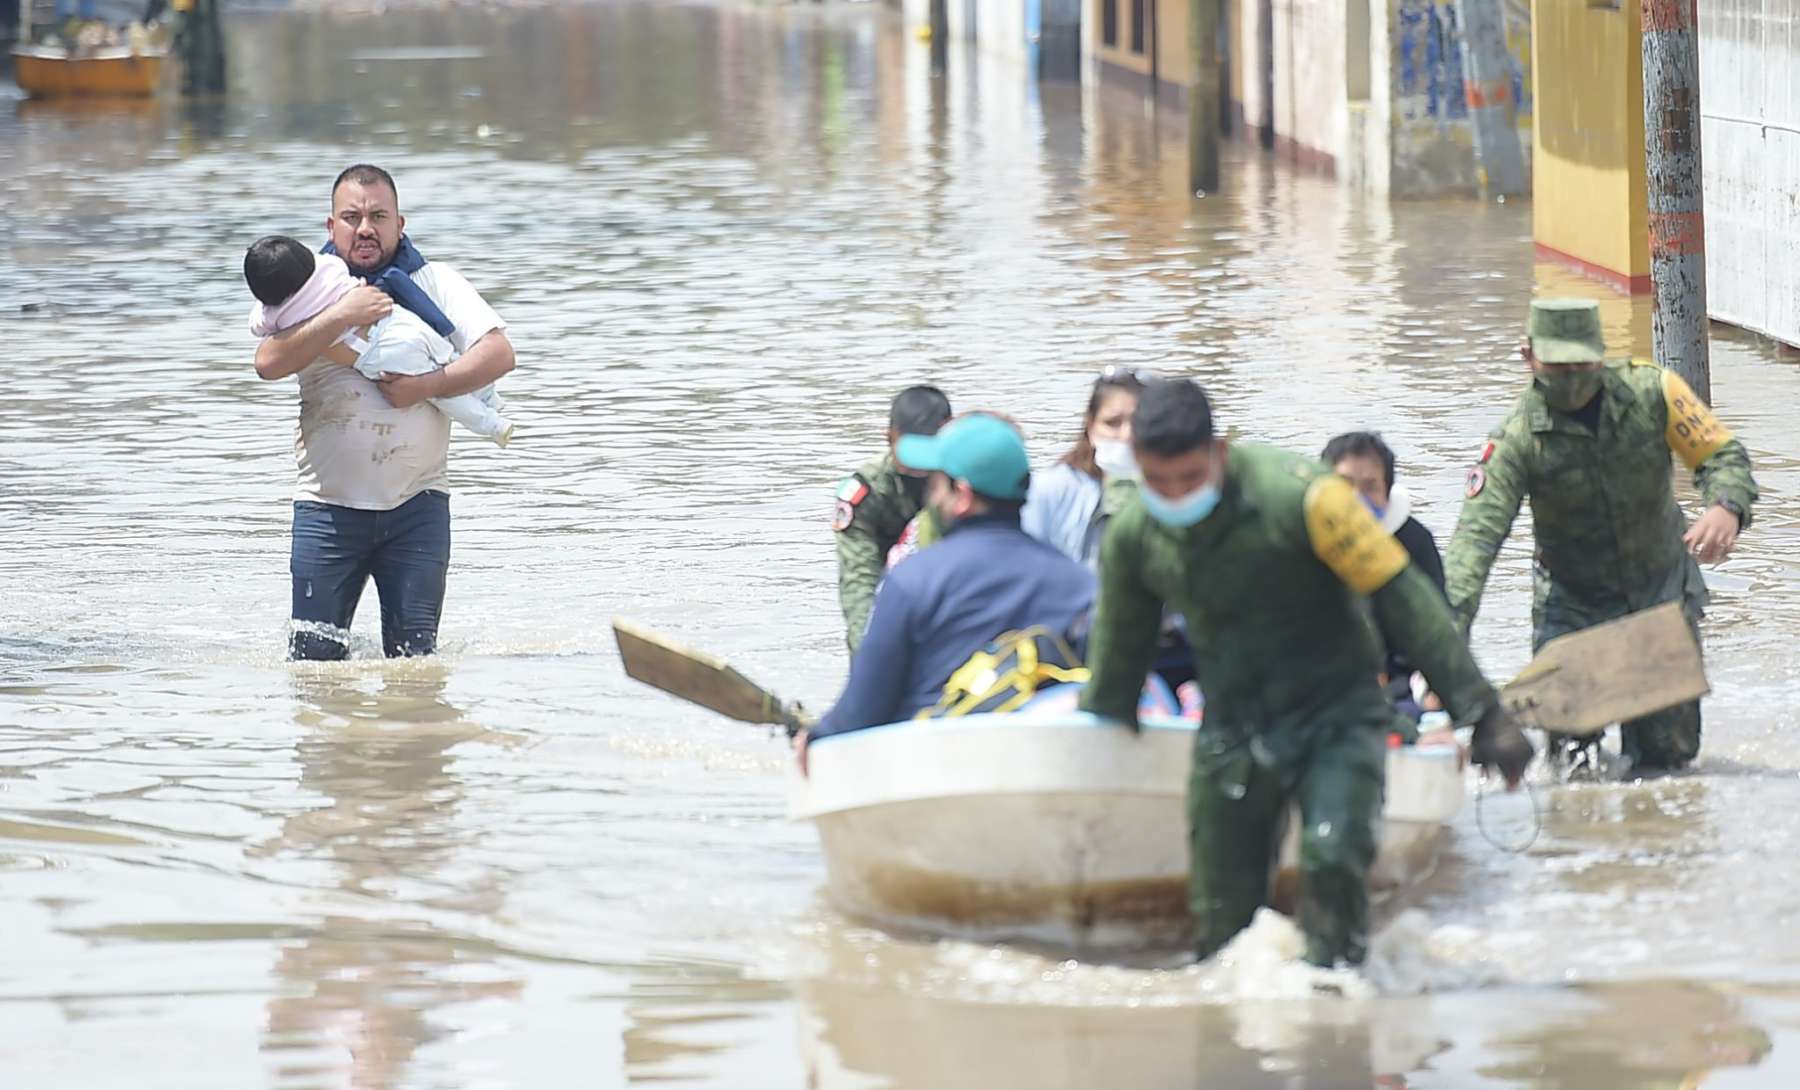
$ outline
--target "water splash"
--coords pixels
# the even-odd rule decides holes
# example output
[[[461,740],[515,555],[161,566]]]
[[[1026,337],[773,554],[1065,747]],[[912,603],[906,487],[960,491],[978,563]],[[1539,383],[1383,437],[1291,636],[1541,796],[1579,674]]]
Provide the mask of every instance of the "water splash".
[[[1508,984],[1483,936],[1469,927],[1435,925],[1422,910],[1404,911],[1373,937],[1368,963],[1359,968],[1321,968],[1304,961],[1305,937],[1290,918],[1265,908],[1215,957],[1199,963],[1186,953],[1134,964],[1087,962],[1018,948],[944,940],[929,944],[898,938],[873,928],[812,923],[768,944],[750,971],[754,976],[793,979],[830,977],[842,984],[962,1002],[1060,1006],[1176,1007],[1254,1002],[1285,1003],[1331,998],[1359,1001],[1469,990]]]
[[[347,650],[353,649],[353,633],[349,628],[338,626],[325,622],[291,619],[288,626],[290,640],[295,636],[310,636],[343,647]]]

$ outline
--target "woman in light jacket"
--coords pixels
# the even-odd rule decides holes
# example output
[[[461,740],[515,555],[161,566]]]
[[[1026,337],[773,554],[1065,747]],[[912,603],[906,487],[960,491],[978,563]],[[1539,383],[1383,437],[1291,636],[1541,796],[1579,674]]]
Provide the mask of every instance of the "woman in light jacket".
[[[1097,568],[1100,543],[1106,520],[1118,504],[1103,501],[1109,482],[1133,481],[1137,473],[1131,445],[1131,418],[1144,385],[1143,377],[1136,371],[1112,365],[1103,371],[1092,387],[1079,434],[1073,446],[1055,466],[1034,474],[1021,518],[1025,532],[1090,567]]]

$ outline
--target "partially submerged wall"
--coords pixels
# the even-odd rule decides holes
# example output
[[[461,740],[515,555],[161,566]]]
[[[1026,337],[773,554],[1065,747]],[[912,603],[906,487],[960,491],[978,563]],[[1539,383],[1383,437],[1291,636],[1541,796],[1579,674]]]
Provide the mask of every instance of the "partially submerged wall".
[[[1587,0],[1536,0],[1533,69],[1537,104],[1534,155],[1533,231],[1538,247],[1620,287],[1643,292],[1649,285],[1642,72],[1639,5],[1625,2],[1618,10],[1592,7]]]
[[[1392,114],[1390,123],[1391,161],[1390,192],[1395,196],[1475,195],[1478,187],[1473,130],[1464,91],[1463,40],[1453,0],[1389,0],[1390,44],[1385,54],[1390,60]],[[1529,0],[1501,0],[1512,64],[1512,90],[1521,149],[1530,168],[1533,133],[1533,101],[1531,72],[1532,20]]]
[[[1699,11],[1702,157],[1709,307],[1711,316],[1800,346],[1800,265],[1793,258],[1800,250],[1800,17],[1789,0],[1706,0]]]

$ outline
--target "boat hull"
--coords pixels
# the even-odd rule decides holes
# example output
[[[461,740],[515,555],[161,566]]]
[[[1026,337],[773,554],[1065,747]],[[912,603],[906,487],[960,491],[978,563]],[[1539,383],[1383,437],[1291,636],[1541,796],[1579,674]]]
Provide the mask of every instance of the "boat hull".
[[[138,54],[122,50],[75,58],[45,51],[18,49],[13,52],[14,77],[21,89],[34,98],[79,97],[146,97],[154,94],[160,83],[164,58],[163,54]]]
[[[789,809],[794,817],[813,821],[820,835],[830,896],[843,911],[891,928],[984,941],[1019,941],[1080,950],[1175,947],[1188,944],[1186,788],[1194,728],[1182,723],[1149,724],[1138,736],[1078,714],[1034,721],[1015,716],[977,716],[951,723],[897,725],[823,740],[810,751],[811,778],[794,780]],[[1390,751],[1390,785],[1371,886],[1378,890],[1404,885],[1432,866],[1443,825],[1461,805],[1463,789],[1454,749]],[[1292,820],[1284,859],[1291,864],[1297,842]]]

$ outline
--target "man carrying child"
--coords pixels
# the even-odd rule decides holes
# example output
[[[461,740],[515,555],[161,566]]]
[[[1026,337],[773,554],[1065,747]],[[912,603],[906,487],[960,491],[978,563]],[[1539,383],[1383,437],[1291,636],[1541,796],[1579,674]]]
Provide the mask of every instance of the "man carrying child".
[[[393,312],[393,298],[376,286],[357,287],[312,317],[259,343],[255,359],[257,374],[268,381],[298,375],[301,399],[296,445],[299,472],[290,567],[292,578],[291,658],[336,660],[348,656],[348,631],[365,583],[373,576],[381,603],[383,647],[389,657],[433,653],[445,590],[450,542],[447,466],[449,419],[426,399],[448,399],[480,390],[514,369],[514,353],[502,320],[460,274],[445,264],[424,261],[406,238],[393,178],[378,167],[356,164],[334,182],[328,230],[331,245],[356,276],[373,281],[392,266],[407,274],[454,327],[446,337],[459,355],[439,371],[372,381],[356,371],[356,352],[339,342],[347,332],[376,324]]]

